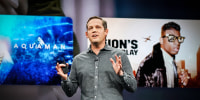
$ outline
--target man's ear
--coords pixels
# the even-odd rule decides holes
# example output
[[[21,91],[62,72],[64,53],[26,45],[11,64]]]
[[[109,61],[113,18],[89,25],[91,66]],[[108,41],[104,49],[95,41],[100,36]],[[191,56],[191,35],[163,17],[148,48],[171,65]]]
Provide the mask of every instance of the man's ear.
[[[163,38],[160,37],[160,44],[163,44]]]
[[[88,34],[89,33],[85,32],[86,37],[88,38]]]
[[[105,30],[106,36],[108,35],[108,29]]]

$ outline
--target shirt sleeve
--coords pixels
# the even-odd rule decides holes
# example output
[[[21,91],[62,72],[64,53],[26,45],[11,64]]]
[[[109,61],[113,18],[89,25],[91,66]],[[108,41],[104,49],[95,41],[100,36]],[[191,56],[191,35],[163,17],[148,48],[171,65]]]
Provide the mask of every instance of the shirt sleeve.
[[[69,77],[68,76],[67,80],[62,80],[61,83],[62,88],[67,96],[69,97],[73,96],[76,92],[78,87],[78,83],[76,75],[76,70],[75,66],[76,68],[76,63],[75,58],[74,60],[71,67],[71,71]]]
[[[128,91],[130,92],[134,92],[136,90],[137,86],[137,82],[133,74],[133,71],[131,65],[127,56],[125,53],[123,53],[122,58],[122,64],[123,76],[120,76],[120,78],[122,82],[123,87]]]

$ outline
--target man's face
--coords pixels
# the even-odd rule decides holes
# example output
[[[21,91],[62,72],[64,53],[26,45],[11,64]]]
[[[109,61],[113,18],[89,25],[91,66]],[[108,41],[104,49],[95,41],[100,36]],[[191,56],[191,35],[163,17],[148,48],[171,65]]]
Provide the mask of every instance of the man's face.
[[[161,42],[161,46],[168,54],[172,56],[178,54],[180,48],[180,44],[176,38],[175,41],[171,42],[170,43],[167,37],[164,38],[160,38],[162,39]],[[180,32],[174,29],[169,29],[165,31],[164,34],[165,35],[170,34],[171,35],[175,35],[173,36],[179,37],[180,36]]]
[[[103,22],[99,19],[93,19],[89,21],[88,24],[87,28],[86,37],[89,38],[90,42],[93,44],[98,44],[105,43],[105,39],[108,33],[108,32],[107,28],[105,31],[102,23]]]

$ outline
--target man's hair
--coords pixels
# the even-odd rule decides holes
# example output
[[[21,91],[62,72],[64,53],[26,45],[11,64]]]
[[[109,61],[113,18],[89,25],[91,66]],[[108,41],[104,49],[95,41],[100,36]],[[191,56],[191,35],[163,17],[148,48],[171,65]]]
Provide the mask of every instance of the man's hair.
[[[174,29],[180,32],[181,29],[179,24],[178,24],[174,22],[169,22],[165,24],[164,24],[161,29],[161,36],[163,36],[165,31],[170,29]]]
[[[94,17],[90,17],[87,22],[86,27],[87,30],[88,28],[88,22],[93,19],[100,19],[102,21],[102,25],[103,25],[105,31],[107,28],[107,22],[100,17],[96,16],[92,16]]]

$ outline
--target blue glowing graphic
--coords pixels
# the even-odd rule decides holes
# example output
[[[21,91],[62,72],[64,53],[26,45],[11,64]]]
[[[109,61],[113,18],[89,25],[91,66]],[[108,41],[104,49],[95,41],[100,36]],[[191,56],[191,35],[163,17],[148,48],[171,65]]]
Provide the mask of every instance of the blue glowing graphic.
[[[71,65],[73,58],[73,27],[71,18],[67,17],[55,16],[34,16],[12,15],[0,15],[0,21],[1,19],[0,28],[0,85],[8,84],[10,85],[14,84],[25,85],[60,85],[60,81],[61,79],[57,72],[55,68],[57,60],[61,58],[64,58],[66,62]]]

